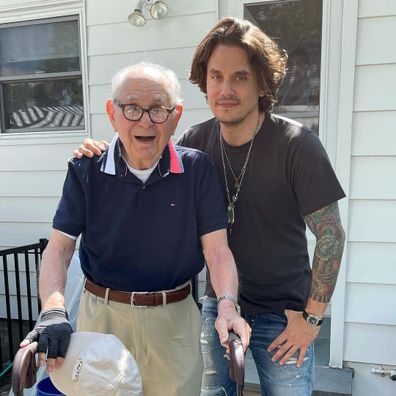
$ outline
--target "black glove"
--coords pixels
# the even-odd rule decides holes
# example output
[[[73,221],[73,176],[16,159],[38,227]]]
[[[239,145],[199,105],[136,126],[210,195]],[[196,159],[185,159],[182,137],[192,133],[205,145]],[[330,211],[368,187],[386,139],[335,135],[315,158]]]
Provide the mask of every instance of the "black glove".
[[[64,358],[70,341],[70,337],[73,331],[68,319],[67,311],[61,308],[57,308],[43,311],[39,322],[37,322],[33,330],[26,336],[24,341],[27,340],[31,342],[38,341],[38,345],[37,352],[47,354],[47,358],[55,358],[60,357]]]

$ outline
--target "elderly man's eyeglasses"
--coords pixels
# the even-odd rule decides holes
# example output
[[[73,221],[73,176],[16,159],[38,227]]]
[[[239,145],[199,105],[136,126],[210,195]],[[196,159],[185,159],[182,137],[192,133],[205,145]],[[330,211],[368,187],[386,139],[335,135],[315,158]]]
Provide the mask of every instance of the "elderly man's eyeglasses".
[[[160,124],[166,122],[168,118],[170,113],[176,108],[176,105],[171,108],[169,108],[162,106],[154,107],[146,109],[134,104],[121,104],[118,100],[114,100],[115,104],[122,109],[124,117],[128,120],[132,121],[136,121],[140,120],[145,112],[147,112],[151,121],[154,123]]]

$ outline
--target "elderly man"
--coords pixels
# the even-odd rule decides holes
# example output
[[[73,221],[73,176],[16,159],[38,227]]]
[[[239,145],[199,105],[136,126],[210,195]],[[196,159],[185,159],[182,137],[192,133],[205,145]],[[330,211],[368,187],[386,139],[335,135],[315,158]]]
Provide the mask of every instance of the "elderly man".
[[[142,375],[144,396],[191,396],[200,394],[202,362],[199,340],[201,321],[199,312],[192,298],[190,281],[203,267],[205,258],[219,302],[219,314],[215,323],[221,340],[225,346],[229,329],[234,329],[241,337],[246,348],[249,337],[249,327],[237,313],[236,301],[238,284],[235,263],[227,244],[227,223],[222,194],[214,166],[207,155],[195,150],[174,146],[170,141],[182,113],[182,105],[179,98],[180,86],[174,73],[157,65],[139,64],[121,70],[112,81],[113,97],[106,102],[106,110],[116,134],[107,151],[99,157],[70,161],[62,196],[53,223],[53,229],[49,244],[44,253],[40,274],[40,293],[43,309],[41,320],[22,345],[38,338],[39,359],[43,362],[47,356],[47,368],[50,372],[60,366],[66,351],[71,331],[67,318],[63,293],[66,280],[66,271],[75,248],[75,240],[81,233],[80,258],[86,281],[76,329],[114,334],[125,344],[135,357]]]

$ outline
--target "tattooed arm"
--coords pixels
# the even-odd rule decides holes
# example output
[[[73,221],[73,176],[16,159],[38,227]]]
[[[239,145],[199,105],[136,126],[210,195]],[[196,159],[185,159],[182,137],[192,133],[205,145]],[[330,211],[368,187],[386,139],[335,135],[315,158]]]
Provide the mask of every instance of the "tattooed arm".
[[[345,234],[341,224],[337,202],[330,205],[311,214],[305,217],[308,226],[316,238],[316,244],[313,258],[312,271],[312,281],[310,298],[305,311],[309,312],[316,307],[320,309],[320,312],[312,311],[312,313],[318,314],[323,314],[332,295],[335,287],[341,261],[345,239]]]
[[[316,237],[316,244],[313,258],[312,273],[312,282],[310,294],[305,310],[322,318],[335,287],[341,261],[345,238],[345,234],[341,224],[337,202],[335,202],[305,217],[306,222],[309,228]],[[288,319],[288,324],[286,328],[269,346],[268,351],[271,352],[277,349],[276,353],[273,355],[272,360],[284,365],[299,349],[299,356],[297,360],[297,367],[301,366],[303,362],[305,354],[309,346],[318,335],[320,327],[310,327],[302,316],[301,312],[286,310],[285,312]]]

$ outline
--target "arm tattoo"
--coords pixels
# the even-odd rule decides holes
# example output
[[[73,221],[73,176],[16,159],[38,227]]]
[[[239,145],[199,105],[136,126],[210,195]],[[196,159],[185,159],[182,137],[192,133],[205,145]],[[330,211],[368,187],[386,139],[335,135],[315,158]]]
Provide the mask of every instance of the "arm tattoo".
[[[312,271],[312,282],[310,296],[313,300],[325,303],[329,302],[335,287],[341,261],[345,239],[345,234],[341,224],[337,201],[327,206],[304,217],[309,228],[316,237],[316,244],[313,258]]]

